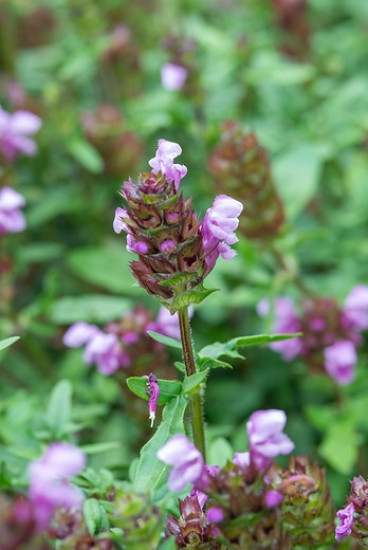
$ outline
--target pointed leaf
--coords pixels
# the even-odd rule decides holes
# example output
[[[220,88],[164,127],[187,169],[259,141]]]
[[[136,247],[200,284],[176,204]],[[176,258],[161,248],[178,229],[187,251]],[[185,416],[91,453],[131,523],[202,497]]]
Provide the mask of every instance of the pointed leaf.
[[[61,380],[52,390],[46,414],[46,422],[56,439],[60,438],[66,432],[67,426],[70,420],[71,410],[71,403],[72,387],[70,382],[66,380]]]
[[[155,434],[144,446],[141,450],[140,458],[137,465],[133,482],[134,491],[145,493],[150,492],[165,481],[168,469],[167,465],[160,461],[157,457],[158,450],[167,442],[169,438],[176,434],[184,433],[184,414],[188,401],[182,394],[168,403],[165,408],[163,414],[163,419]]]
[[[169,347],[170,347],[177,349],[182,349],[182,345],[180,341],[175,339],[150,330],[145,331],[155,340]]]
[[[204,383],[207,377],[209,371],[208,369],[202,371],[186,377],[183,382],[183,391],[186,395],[187,394],[193,393],[200,390],[200,386]]]
[[[158,403],[159,405],[166,404],[181,393],[182,389],[182,382],[175,380],[168,380],[158,379],[157,382],[160,390],[159,394]],[[147,379],[143,377],[129,377],[126,382],[129,388],[134,394],[143,399],[148,401],[149,397],[147,394],[148,385],[147,387]]]
[[[19,340],[20,337],[18,336],[14,336],[1,340],[0,343],[0,351],[10,346],[18,340]]]
[[[219,289],[204,289],[202,290],[194,290],[186,291],[181,293],[174,299],[173,299],[169,308],[172,313],[176,312],[180,310],[193,304],[198,304],[202,302],[205,298],[214,292],[215,292]]]
[[[264,334],[238,337],[231,340],[227,343],[230,347],[243,347],[257,345],[268,344],[274,342],[281,341],[298,337],[302,335],[301,333],[294,333],[290,334],[278,334],[268,335]]]

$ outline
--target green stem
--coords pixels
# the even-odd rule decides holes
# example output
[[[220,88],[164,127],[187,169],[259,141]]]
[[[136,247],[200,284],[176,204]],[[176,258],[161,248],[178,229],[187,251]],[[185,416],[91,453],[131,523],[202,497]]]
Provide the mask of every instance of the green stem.
[[[201,452],[203,456],[204,460],[206,460],[205,440],[204,427],[204,422],[202,402],[200,393],[196,392],[190,396],[190,406],[192,427],[194,443]],[[183,358],[186,370],[186,375],[189,376],[194,374],[197,372],[193,349],[190,330],[190,326],[187,308],[184,308],[179,311],[179,319],[183,353]]]

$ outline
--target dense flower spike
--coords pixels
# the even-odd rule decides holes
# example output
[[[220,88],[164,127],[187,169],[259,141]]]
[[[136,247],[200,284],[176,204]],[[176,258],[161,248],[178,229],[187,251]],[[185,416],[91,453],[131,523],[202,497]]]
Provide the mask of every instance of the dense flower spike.
[[[326,480],[325,471],[319,468],[318,463],[311,463],[307,457],[291,456],[287,469],[283,470],[274,463],[267,475],[270,484],[282,495],[281,512],[281,519],[285,530],[290,536],[293,548],[314,548],[331,541],[331,535],[334,530],[334,507],[330,491]]]
[[[171,491],[179,491],[185,488],[190,482],[200,489],[205,486],[208,482],[209,477],[204,463],[202,455],[198,449],[192,444],[186,436],[180,434],[172,437],[158,452],[157,455],[159,459],[173,467],[169,475],[168,483]]]
[[[231,190],[232,195],[244,204],[244,212],[240,222],[239,230],[248,238],[265,238],[274,237],[282,227],[285,218],[282,204],[273,182],[266,150],[259,145],[256,138],[253,134],[244,134],[239,124],[233,121],[228,121],[223,125],[220,142],[213,151],[209,159],[209,166],[217,191],[221,193]]]
[[[115,232],[127,232],[127,250],[138,254],[139,259],[131,263],[132,272],[142,287],[159,298],[163,305],[173,313],[192,303],[199,303],[211,292],[203,289],[202,282],[214,266],[219,255],[228,260],[236,254],[229,246],[237,241],[234,231],[239,223],[237,219],[242,209],[242,204],[225,195],[215,198],[214,205],[207,212],[201,224],[191,207],[191,199],[185,201],[179,191],[180,180],[187,174],[187,167],[174,163],[174,159],[181,154],[181,148],[178,144],[160,139],[155,157],[148,162],[153,171],[149,173],[141,172],[138,185],[132,180],[124,182],[121,191],[126,207],[116,209],[113,225]]]
[[[55,442],[48,447],[41,459],[31,462],[29,468],[29,477],[30,481],[29,496],[34,508],[35,515],[37,523],[42,527],[47,525],[54,511],[58,507],[62,507],[68,509],[79,508],[83,500],[83,493],[76,487],[69,483],[69,478],[78,474],[86,466],[86,458],[80,449],[70,444],[59,442]]]
[[[294,444],[283,432],[286,422],[286,415],[284,411],[275,409],[257,411],[251,415],[247,424],[247,430],[249,442],[250,454],[250,461],[261,471],[266,471],[270,465],[273,458],[281,454],[289,454],[294,448]]]
[[[7,112],[0,107],[0,151],[6,160],[10,162],[14,160],[18,153],[22,153],[28,156],[34,155],[37,151],[37,147],[34,141],[28,136],[37,132],[41,126],[41,119],[34,114],[27,111],[19,110],[12,114]]]
[[[19,208],[25,205],[25,201],[22,196],[11,188],[7,187],[3,187],[0,191],[0,235],[7,233],[16,233],[24,230],[26,226],[26,221],[23,214]]]
[[[351,292],[345,301],[344,307],[340,308],[336,301],[328,298],[320,297],[302,302],[302,312],[297,314],[293,301],[289,298],[278,297],[275,301],[274,308],[275,318],[272,330],[277,333],[290,333],[301,332],[302,336],[285,341],[270,344],[270,348],[280,353],[285,360],[289,361],[298,356],[302,356],[313,372],[327,372],[338,384],[343,385],[351,383],[355,378],[355,368],[357,361],[356,349],[362,342],[361,331],[367,327],[368,317],[368,287],[359,284]],[[257,307],[258,314],[263,317],[270,313],[270,303],[266,300],[262,300]]]

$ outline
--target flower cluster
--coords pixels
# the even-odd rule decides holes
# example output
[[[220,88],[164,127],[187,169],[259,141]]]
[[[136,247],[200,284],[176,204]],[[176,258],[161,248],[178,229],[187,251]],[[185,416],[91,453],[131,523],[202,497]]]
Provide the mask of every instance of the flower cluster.
[[[347,297],[341,309],[333,299],[323,298],[302,302],[302,315],[297,313],[293,301],[289,298],[280,297],[275,300],[274,309],[275,319],[272,330],[276,333],[295,333],[300,332],[304,335],[289,340],[277,342],[270,344],[270,348],[280,353],[287,362],[298,356],[302,356],[312,370],[317,372],[326,371],[339,385],[347,385],[355,379],[355,367],[357,360],[356,348],[360,345],[362,338],[360,333],[368,328],[368,287],[363,285],[355,286]],[[260,316],[267,316],[270,311],[270,303],[266,300],[262,300],[258,305],[257,310]]]
[[[41,119],[36,115],[27,111],[19,110],[12,114],[4,110],[0,106],[0,151],[7,162],[12,162],[20,152],[28,156],[32,156],[36,153],[37,147],[35,143],[29,136],[37,132],[41,125]]]
[[[70,484],[69,478],[78,474],[86,466],[86,457],[82,451],[76,447],[67,443],[55,442],[48,447],[41,459],[31,462],[29,466],[29,497],[34,509],[34,513],[37,524],[41,527],[47,526],[56,508],[61,507],[67,509],[79,508],[83,500],[83,494],[80,489]]]
[[[185,201],[179,190],[180,182],[187,173],[187,167],[174,163],[174,159],[181,154],[181,147],[177,144],[161,139],[158,144],[158,149],[155,157],[148,162],[153,171],[149,173],[141,172],[138,185],[131,179],[123,184],[121,194],[126,204],[126,208],[117,208],[113,226],[116,233],[127,232],[127,251],[138,253],[139,259],[131,263],[131,269],[141,286],[151,294],[155,294],[172,313],[191,303],[199,302],[207,295],[202,286],[202,281],[212,269],[219,255],[226,259],[233,257],[234,253],[229,247],[237,241],[234,231],[238,225],[238,219],[243,207],[241,203],[224,195],[217,197],[212,207],[207,212],[201,224],[191,207],[191,199]]]
[[[6,233],[16,233],[24,230],[26,226],[26,220],[20,208],[25,205],[25,199],[20,194],[9,187],[3,187],[0,191],[0,236]]]
[[[161,354],[163,346],[150,338],[146,333],[150,330],[175,338],[180,339],[180,331],[177,315],[171,315],[165,308],[161,308],[157,318],[154,322],[150,313],[142,306],[137,306],[134,311],[128,313],[118,322],[109,322],[102,331],[99,327],[83,322],[78,322],[72,325],[64,334],[63,341],[65,345],[72,348],[85,346],[83,358],[86,365],[95,364],[101,373],[108,376],[113,374],[120,369],[125,369],[133,366],[138,359],[151,353]],[[162,364],[166,362],[162,356]]]
[[[340,521],[336,527],[335,534],[336,539],[338,540],[350,534],[358,544],[359,547],[366,547],[368,534],[368,482],[361,476],[358,477],[354,477],[351,483],[351,491],[349,497],[347,498],[348,504],[342,509],[337,512],[337,517]]]
[[[169,488],[174,491],[183,490],[189,483],[193,485],[190,495],[179,501],[180,518],[169,516],[166,524],[167,536],[174,536],[178,548],[191,548],[195,546],[208,550],[222,548],[220,541],[232,548],[257,550],[280,548],[290,550],[302,544],[309,548],[325,543],[330,539],[334,524],[334,508],[324,471],[304,457],[290,457],[289,465],[283,470],[272,460],[279,455],[291,453],[295,445],[283,432],[286,421],[285,412],[275,409],[255,411],[247,423],[249,453],[236,453],[233,461],[226,464],[223,468],[206,466],[201,454],[184,435],[175,435],[158,451],[158,457],[173,467],[169,476]]]

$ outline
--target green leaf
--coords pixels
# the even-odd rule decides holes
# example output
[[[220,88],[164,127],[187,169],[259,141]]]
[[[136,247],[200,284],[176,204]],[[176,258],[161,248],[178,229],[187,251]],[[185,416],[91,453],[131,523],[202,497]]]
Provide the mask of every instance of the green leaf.
[[[182,389],[182,382],[175,380],[168,380],[158,379],[157,381],[160,390],[159,394],[158,403],[159,405],[166,404],[181,393]],[[129,388],[133,393],[144,400],[148,400],[150,398],[147,394],[147,379],[143,377],[129,377],[126,381]]]
[[[93,173],[97,174],[102,172],[104,168],[104,163],[102,158],[96,149],[87,141],[81,138],[77,137],[67,143],[67,148],[69,152],[84,168]]]
[[[184,433],[184,414],[188,402],[184,395],[180,395],[167,404],[164,410],[162,422],[151,439],[147,442],[141,450],[140,458],[135,469],[135,476],[133,482],[133,487],[136,492],[150,492],[165,481],[168,468],[169,467],[157,458],[157,452],[173,435]]]
[[[10,346],[18,340],[19,340],[20,337],[18,336],[14,336],[1,340],[0,343],[0,351]]]
[[[83,510],[84,516],[87,526],[89,532],[92,537],[96,534],[101,531],[106,519],[106,514],[103,509],[99,501],[93,498],[88,498],[83,504]]]
[[[173,363],[175,364],[174,365],[180,372],[185,373],[186,371],[185,364],[183,362],[177,361]]]
[[[63,297],[54,302],[50,317],[52,321],[58,324],[69,324],[80,321],[103,323],[112,320],[121,318],[124,313],[131,310],[131,301],[125,298],[105,295],[92,294],[83,296]]]
[[[56,439],[61,438],[63,434],[67,431],[67,426],[70,421],[71,411],[71,406],[72,386],[70,382],[66,380],[60,380],[52,390],[46,414],[46,422],[51,430],[53,435]]]
[[[148,334],[155,340],[169,347],[171,347],[177,349],[182,349],[182,345],[180,341],[175,339],[150,330],[147,330],[147,334]]]
[[[176,542],[174,537],[171,537],[167,539],[160,545],[158,550],[176,550],[177,548]]]
[[[205,298],[214,292],[215,292],[219,289],[204,289],[202,290],[194,290],[186,291],[181,293],[175,298],[172,301],[169,308],[172,314],[180,310],[193,304],[198,304],[202,302]]]
[[[234,345],[232,345],[230,340],[230,342],[224,343],[216,342],[201,349],[198,354],[201,359],[214,359],[216,360],[222,356],[225,356],[236,359],[239,358],[243,360],[244,356],[237,352]]]
[[[220,468],[224,466],[228,461],[232,461],[234,456],[234,452],[231,446],[227,440],[222,437],[218,437],[213,441],[209,447],[208,452],[208,464],[217,464]]]
[[[112,441],[108,442],[105,442],[97,443],[86,445],[81,446],[80,449],[85,453],[89,455],[92,455],[107,452],[115,449],[121,447],[121,443],[116,441]]]
[[[198,367],[201,371],[206,369],[217,368],[228,368],[232,369],[233,368],[231,364],[220,360],[207,358],[203,358],[198,360]]]
[[[268,344],[274,342],[286,340],[293,338],[302,336],[302,333],[293,333],[291,334],[278,334],[268,335],[264,334],[238,337],[231,340],[227,343],[231,346],[240,347],[244,347],[248,346]]]
[[[340,473],[346,475],[350,475],[357,461],[358,455],[358,450],[360,442],[354,427],[350,421],[343,420],[339,420],[331,425],[319,449],[321,456],[336,470]]]
[[[278,190],[285,206],[287,216],[289,220],[293,220],[306,206],[314,196],[317,190],[322,167],[322,163],[327,154],[326,146],[319,144],[312,144],[304,143],[293,149],[288,149],[287,152],[275,159],[273,165],[275,180]]]
[[[186,377],[183,382],[183,391],[186,395],[187,394],[193,393],[200,390],[200,386],[204,383],[208,374],[209,370],[208,369],[202,371]]]

